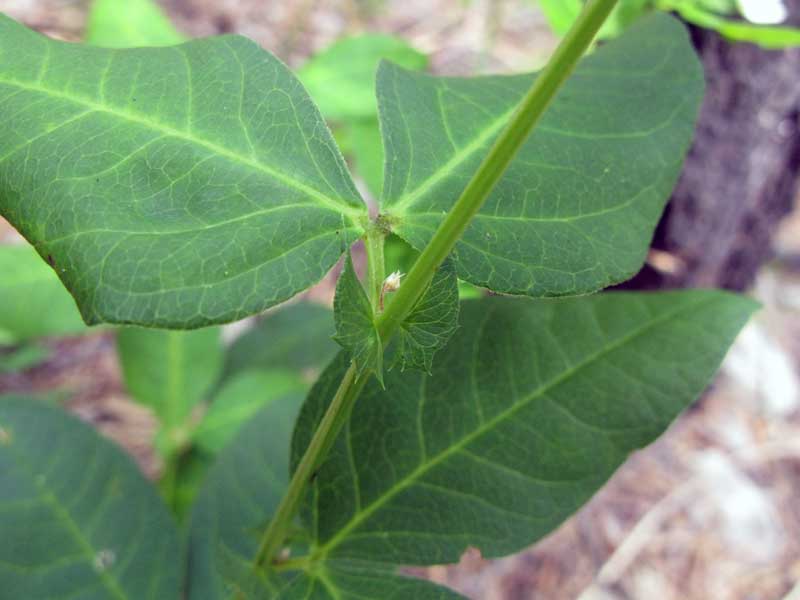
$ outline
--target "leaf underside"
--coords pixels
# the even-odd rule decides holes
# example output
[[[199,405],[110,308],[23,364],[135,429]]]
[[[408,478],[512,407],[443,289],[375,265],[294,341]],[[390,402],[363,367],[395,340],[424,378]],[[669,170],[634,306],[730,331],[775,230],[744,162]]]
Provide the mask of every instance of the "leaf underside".
[[[233,600],[239,592],[250,600],[271,599],[457,598],[451,591],[396,575],[400,565],[454,563],[468,546],[478,547],[487,558],[518,551],[553,530],[595,492],[632,451],[653,441],[704,388],[739,328],[755,307],[752,301],[721,292],[693,291],[661,294],[614,293],[561,301],[497,298],[465,301],[460,312],[460,326],[448,346],[451,350],[434,365],[433,374],[387,372],[385,392],[376,381],[370,382],[332,451],[315,476],[298,528],[289,538],[294,560],[307,555],[308,564],[300,570],[257,572],[252,565],[260,536],[288,482],[286,431],[297,407],[275,402],[261,412],[220,455],[192,516],[189,600]],[[315,385],[300,414],[292,443],[292,464],[296,464],[350,360],[341,351]],[[691,332],[693,345],[684,343]]]
[[[52,41],[0,15],[0,211],[43,255],[52,257],[59,275],[75,297],[85,320],[189,328],[234,320],[281,302],[317,282],[340,257],[342,247],[356,238],[366,211],[323,119],[295,77],[278,60],[244,37],[226,36],[193,41],[175,47],[110,50]]]
[[[460,327],[429,378],[421,373],[387,373],[386,390],[369,383],[344,430],[316,477],[302,518],[310,532],[316,560],[356,560],[394,565],[454,563],[468,546],[478,547],[486,558],[514,553],[549,533],[593,495],[632,451],[652,442],[705,387],[735,335],[755,307],[752,301],[720,292],[696,291],[647,295],[614,293],[556,302],[494,297],[461,303]],[[297,461],[346,366],[340,358],[323,375],[301,411],[293,442],[293,459]]]
[[[0,547],[0,597],[11,599],[80,598],[84,600],[165,600],[178,598],[182,575],[178,531],[160,498],[127,456],[84,424],[60,411],[34,400],[21,398],[0,398],[0,529],[2,536]]]
[[[457,245],[455,259],[459,278],[494,291],[540,297],[584,294],[630,278],[642,265],[655,227],[677,177],[690,140],[703,91],[703,73],[684,28],[671,16],[659,14],[641,20],[620,38],[603,46],[579,64]],[[415,73],[384,63],[378,73],[377,89],[387,168],[381,207],[394,225],[394,231],[418,249],[425,247],[447,210],[453,205],[536,75],[447,78]]]

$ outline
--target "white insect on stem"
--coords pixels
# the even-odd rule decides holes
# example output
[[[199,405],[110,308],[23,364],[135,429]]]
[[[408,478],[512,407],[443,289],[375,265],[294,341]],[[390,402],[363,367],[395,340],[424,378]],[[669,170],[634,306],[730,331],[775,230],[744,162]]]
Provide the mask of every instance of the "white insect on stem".
[[[399,271],[395,271],[385,278],[382,286],[380,296],[379,307],[381,311],[383,311],[385,294],[389,292],[393,292],[398,290],[400,286],[401,280],[404,274]]]

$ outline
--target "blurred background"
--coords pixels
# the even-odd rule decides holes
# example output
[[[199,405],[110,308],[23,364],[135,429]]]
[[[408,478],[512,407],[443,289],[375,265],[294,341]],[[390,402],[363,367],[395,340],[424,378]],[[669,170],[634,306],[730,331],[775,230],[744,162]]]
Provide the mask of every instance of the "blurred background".
[[[458,565],[412,570],[416,574],[449,585],[472,599],[625,600],[800,600],[800,195],[800,0],[627,0],[601,35],[614,37],[643,12],[661,7],[689,21],[692,38],[705,67],[708,89],[694,144],[672,201],[659,226],[646,267],[625,288],[723,287],[752,294],[765,306],[738,339],[710,390],[655,444],[633,455],[609,483],[582,511],[537,546],[501,561],[485,561],[477,550],[467,551]],[[169,39],[238,32],[251,38],[295,68],[329,120],[366,196],[374,197],[381,184],[381,150],[370,80],[380,57],[438,74],[467,75],[529,71],[542,67],[581,4],[574,0],[162,0],[159,13],[145,7],[135,17]],[[127,449],[151,479],[164,477],[164,448],[181,445],[180,431],[165,431],[147,405],[151,391],[137,385],[137,373],[148,368],[125,358],[134,348],[158,347],[164,340],[119,336],[112,328],[86,330],[54,274],[0,218],[0,393],[43,395],[62,404]],[[211,349],[210,379],[194,394],[229,403],[267,386],[276,394],[304,390],[335,349],[328,338],[334,274],[289,307],[202,335]],[[124,46],[127,33],[104,26],[102,10],[140,10],[139,1],[99,2],[91,17],[87,0],[0,0],[0,10],[34,29],[58,39]],[[191,452],[190,468],[201,472],[223,440],[211,437]],[[193,491],[189,484],[172,499],[179,512]]]

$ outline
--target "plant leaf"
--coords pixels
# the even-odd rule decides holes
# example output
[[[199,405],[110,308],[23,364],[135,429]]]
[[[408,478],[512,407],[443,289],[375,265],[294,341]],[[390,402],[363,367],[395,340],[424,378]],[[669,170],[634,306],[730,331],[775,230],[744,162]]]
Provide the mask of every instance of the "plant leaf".
[[[128,327],[120,329],[117,334],[117,347],[126,386],[131,394],[139,403],[152,407],[169,439],[171,430],[184,428],[193,408],[202,401],[218,379],[223,363],[223,352],[219,328],[209,328],[192,331],[168,331]],[[170,453],[169,441],[165,450]]]
[[[538,296],[560,296],[586,293],[627,279],[642,266],[655,226],[676,179],[691,136],[703,89],[703,74],[684,28],[669,15],[657,14],[643,20],[581,62],[456,246],[454,257],[460,279],[500,292]],[[445,214],[453,205],[534,78],[530,75],[464,79],[435,77],[406,71],[384,63],[378,73],[378,94],[387,165],[382,204],[395,232],[419,249],[426,245]]]
[[[242,371],[256,369],[287,369],[300,371],[321,370],[338,351],[338,346],[331,339],[334,334],[333,315],[330,309],[321,305],[305,301],[276,309],[235,341],[227,352],[223,378],[227,379]]]
[[[282,63],[250,41],[233,35],[193,41],[175,47],[109,50],[49,40],[0,15],[0,211],[44,256],[51,255],[88,324],[103,321],[187,329],[239,319],[285,300],[319,280],[360,233],[366,210],[321,116],[296,79]]]
[[[1,398],[0,403],[0,527],[4,535],[0,546],[0,578],[4,598],[105,598],[139,600],[164,600],[178,598],[181,580],[180,549],[177,528],[152,486],[147,483],[130,459],[89,427],[59,410],[29,399]]]
[[[427,581],[399,575],[378,565],[353,563],[334,561],[310,573],[299,573],[275,596],[276,600],[364,600],[369,599],[392,600],[447,600],[464,599],[461,595]]]
[[[38,256],[33,248],[27,245],[0,245],[0,298],[2,298],[2,310],[0,310],[0,331],[5,332],[3,343],[27,340],[37,337],[75,334],[84,332],[86,328],[75,305],[75,301],[64,288],[53,270]]]
[[[434,354],[448,343],[458,326],[459,288],[454,266],[452,260],[447,260],[436,272],[428,288],[409,314],[403,321],[397,333],[398,345],[392,366],[399,364],[401,370],[411,368],[430,372]]]
[[[94,0],[89,14],[85,41],[90,44],[110,48],[117,48],[151,46],[167,46],[181,43],[186,39],[176,30],[157,4],[150,0]]]
[[[294,405],[301,403],[306,391],[307,386],[297,374],[290,371],[244,371],[229,379],[215,397],[203,419],[193,433],[193,440],[202,449],[211,454],[217,454],[235,435],[238,430],[266,405],[275,402],[289,402]]]
[[[349,121],[361,119],[374,119],[377,114],[375,91],[375,76],[380,60],[387,59],[408,69],[417,70],[425,69],[428,62],[427,56],[416,50],[401,38],[385,35],[367,34],[342,38],[309,60],[298,72],[299,77],[327,119],[335,121]]]
[[[316,476],[303,517],[312,534],[313,560],[362,560],[399,565],[455,562],[468,546],[477,547],[486,558],[515,552],[548,534],[594,494],[631,452],[652,442],[706,386],[734,337],[756,306],[751,300],[712,290],[653,294],[612,293],[556,302],[525,299],[490,298],[462,303],[460,327],[432,375],[388,372],[385,391],[369,383],[342,434]],[[301,412],[293,442],[293,459],[300,455],[330,398],[327,382],[339,381],[344,365],[339,360],[321,378]]]
[[[336,329],[335,339],[351,356],[357,367],[359,375],[369,371],[373,372],[379,381],[383,379],[383,346],[375,325],[372,306],[354,270],[351,257],[348,251],[343,270],[337,282],[334,304],[334,317]]]
[[[192,600],[216,600],[231,598],[232,584],[243,585],[240,574],[234,576],[233,571],[239,566],[251,575],[255,572],[252,563],[256,554],[260,535],[276,508],[288,484],[288,467],[290,434],[303,396],[289,395],[279,402],[271,402],[242,427],[235,439],[222,450],[208,473],[192,512],[189,536],[189,565],[187,599]],[[258,577],[257,582],[268,590],[277,591],[278,583],[269,578]]]

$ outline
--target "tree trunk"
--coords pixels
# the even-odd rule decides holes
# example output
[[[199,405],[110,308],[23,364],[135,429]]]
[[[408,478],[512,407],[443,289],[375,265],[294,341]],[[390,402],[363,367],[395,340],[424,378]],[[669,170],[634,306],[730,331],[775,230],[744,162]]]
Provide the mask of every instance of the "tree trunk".
[[[772,256],[771,238],[780,220],[791,211],[798,190],[800,162],[800,48],[783,51],[767,51],[751,44],[727,42],[713,31],[692,27],[690,32],[705,69],[707,89],[693,145],[670,204],[658,228],[653,246],[657,250],[664,250],[678,260],[667,260],[668,268],[657,270],[651,262],[627,287],[644,288],[671,287],[720,287],[742,291],[751,285],[758,268]],[[794,26],[800,25],[800,0],[786,2],[794,17]]]

